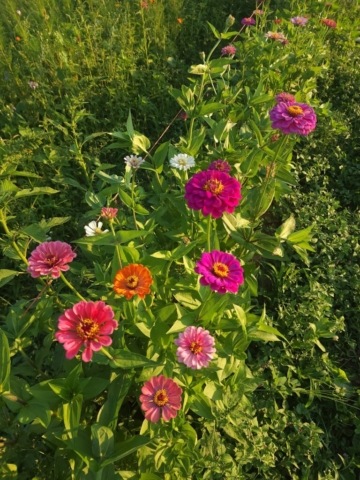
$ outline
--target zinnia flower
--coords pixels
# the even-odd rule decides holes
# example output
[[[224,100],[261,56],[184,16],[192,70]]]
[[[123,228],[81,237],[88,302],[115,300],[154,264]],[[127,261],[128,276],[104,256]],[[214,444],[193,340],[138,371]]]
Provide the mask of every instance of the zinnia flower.
[[[59,331],[55,333],[55,337],[58,342],[63,343],[66,351],[66,358],[71,359],[75,357],[81,347],[85,347],[82,353],[82,360],[87,363],[92,359],[93,351],[99,351],[104,346],[111,346],[112,340],[109,336],[118,325],[117,321],[113,319],[114,313],[110,306],[101,301],[95,302],[91,302],[81,301],[73,306],[71,309],[67,309],[59,318],[58,327]]]
[[[101,230],[103,223],[101,222],[91,221],[88,225],[84,226],[84,228],[86,232],[85,236],[93,236],[98,235],[109,232],[109,230],[107,229],[103,231],[104,230]]]
[[[228,174],[230,173],[231,169],[231,167],[229,163],[228,162],[221,159],[218,159],[210,164],[208,168],[208,170],[215,170],[227,173]]]
[[[117,271],[114,280],[114,291],[118,294],[126,296],[128,300],[137,294],[142,299],[144,299],[146,295],[150,293],[150,286],[153,282],[151,274],[148,268],[139,264],[131,264]]]
[[[28,85],[33,89],[35,90],[38,86],[38,83],[33,81],[28,81]]]
[[[167,379],[162,375],[157,377],[153,377],[143,385],[142,390],[142,395],[140,395],[139,399],[141,403],[141,407],[145,412],[145,418],[149,421],[156,423],[160,420],[160,414],[165,422],[177,416],[177,412],[181,407],[181,399],[182,389],[171,378]]]
[[[182,119],[183,120],[187,120],[189,118],[186,112],[185,111],[181,111],[178,116],[178,118]]]
[[[235,54],[237,50],[236,47],[232,46],[233,45],[230,45],[223,47],[221,51],[222,55],[233,55]]]
[[[285,40],[285,37],[283,33],[279,32],[275,32],[270,31],[265,34],[265,38],[270,39],[275,41],[279,41],[281,42]]]
[[[117,217],[116,216],[118,211],[118,209],[109,207],[103,207],[101,211],[101,217],[107,220],[112,220]]]
[[[148,9],[148,3],[147,1],[143,1],[141,4],[141,7],[144,9]]]
[[[210,286],[211,290],[218,292],[220,294],[224,294],[227,292],[237,293],[240,284],[244,283],[243,269],[240,264],[240,263],[233,255],[215,250],[209,253],[203,253],[201,259],[196,262],[196,266],[194,270],[197,273],[203,275],[200,280],[200,284],[204,286]]]
[[[177,154],[179,155],[175,155],[171,160],[170,158],[170,163],[171,167],[176,168],[176,169],[185,171],[195,166],[195,161],[193,157],[186,154]]]
[[[67,264],[71,262],[77,255],[72,250],[70,245],[64,242],[58,241],[53,241],[49,242],[45,242],[41,244],[33,250],[29,259],[29,264],[27,270],[33,278],[46,275],[51,275],[52,278],[58,278],[61,272],[67,271],[70,268]]]
[[[193,176],[185,186],[185,195],[184,197],[187,201],[188,207],[196,210],[200,210],[204,216],[212,215],[213,218],[218,218],[225,212],[232,213],[242,197],[240,193],[241,187],[240,183],[226,173],[215,170],[207,170],[198,173]]]
[[[183,22],[182,18],[177,18],[177,22],[180,24],[184,23]]]
[[[20,17],[22,13],[21,10],[16,10],[16,12]]]
[[[264,13],[264,11],[260,9],[257,9],[253,11],[253,14],[259,15],[263,15]]]
[[[15,40],[19,42],[21,41],[21,37],[19,36],[15,36]]]
[[[305,17],[296,16],[296,17],[291,18],[290,22],[296,26],[305,26],[309,20]]]
[[[322,19],[321,22],[325,25],[330,28],[334,28],[334,30],[337,26],[337,22],[331,19]]]
[[[317,119],[314,110],[306,104],[287,102],[279,102],[270,112],[270,118],[272,121],[272,128],[281,130],[285,134],[289,134],[293,133],[301,135],[308,135],[311,131],[315,129]]]
[[[282,19],[275,19],[272,21],[276,24],[281,24],[282,23]]]
[[[178,339],[174,340],[174,342],[178,347],[176,354],[180,363],[184,363],[188,367],[192,369],[200,369],[203,367],[208,367],[209,362],[211,361],[216,350],[213,346],[215,342],[214,338],[210,335],[208,331],[200,327],[188,326],[183,333],[180,333]]]
[[[285,92],[283,92],[277,95],[276,95],[275,99],[277,103],[284,102],[295,102],[295,98],[292,94]]]
[[[255,19],[254,19],[250,17],[248,18],[244,18],[241,20],[241,24],[247,26],[251,26],[256,24],[256,23]]]
[[[135,155],[130,155],[125,157],[124,156],[125,164],[128,166],[134,169],[138,169],[141,164],[144,163],[145,160],[142,159],[142,157],[139,157]]]

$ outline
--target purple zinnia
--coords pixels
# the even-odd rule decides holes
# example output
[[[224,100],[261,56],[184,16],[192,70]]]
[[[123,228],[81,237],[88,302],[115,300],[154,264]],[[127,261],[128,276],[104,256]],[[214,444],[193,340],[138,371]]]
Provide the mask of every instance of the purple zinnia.
[[[187,201],[188,207],[196,210],[200,210],[204,216],[212,215],[213,218],[219,218],[225,212],[232,213],[242,197],[240,193],[241,187],[240,183],[226,173],[215,170],[207,170],[195,174],[188,182],[185,186],[185,195],[184,197]]]
[[[236,47],[232,46],[233,45],[229,45],[224,47],[223,47],[221,51],[222,55],[233,55],[237,52]]]
[[[227,292],[237,293],[240,284],[244,284],[243,268],[241,267],[240,263],[233,255],[215,250],[209,253],[203,253],[201,259],[196,262],[196,266],[194,270],[197,273],[203,275],[200,280],[200,284],[204,286],[210,286],[211,290],[218,292],[220,294],[224,294]]]
[[[292,94],[285,92],[283,92],[277,95],[276,95],[275,99],[277,103],[284,102],[295,102],[295,98]]]
[[[180,363],[184,363],[188,367],[192,369],[200,369],[203,367],[208,367],[209,362],[211,361],[216,350],[213,346],[215,342],[214,338],[208,333],[210,332],[200,327],[190,326],[185,329],[184,333],[180,333],[178,339],[174,340],[174,342],[178,347],[176,354]]]
[[[305,26],[309,20],[305,17],[296,16],[296,17],[291,18],[290,22],[296,26]]]
[[[256,22],[254,18],[248,17],[249,18],[244,18],[241,20],[241,24],[247,26],[251,26],[256,24]]]
[[[281,130],[285,134],[289,134],[293,133],[301,135],[308,135],[311,131],[315,129],[317,119],[314,110],[306,104],[287,102],[279,102],[270,112],[270,118],[272,122],[272,128]]]
[[[228,162],[221,159],[218,159],[210,164],[208,168],[208,170],[215,170],[227,173],[228,174],[230,173],[231,167],[229,163]]]

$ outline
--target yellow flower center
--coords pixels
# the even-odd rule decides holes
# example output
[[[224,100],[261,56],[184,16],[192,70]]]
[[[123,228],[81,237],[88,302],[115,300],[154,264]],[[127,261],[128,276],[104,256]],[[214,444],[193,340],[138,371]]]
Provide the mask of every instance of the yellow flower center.
[[[217,195],[221,193],[223,191],[224,187],[224,186],[221,181],[220,181],[216,179],[211,179],[207,181],[203,187],[203,188],[205,191],[209,191],[214,194]]]
[[[85,319],[81,321],[80,321],[79,325],[76,327],[76,331],[79,337],[82,339],[90,340],[95,338],[96,337],[98,333],[100,328],[99,324],[94,321],[94,320],[89,319]]]
[[[169,400],[166,390],[162,389],[156,392],[153,399],[155,404],[161,407],[165,406],[168,402]]]
[[[96,227],[94,230],[95,234],[98,235],[103,233],[101,229],[101,228]]]
[[[44,263],[48,264],[50,266],[54,266],[57,261],[57,258],[55,254],[50,253],[46,255],[46,260],[45,258]]]
[[[191,343],[190,348],[191,352],[195,354],[201,353],[202,349],[202,347],[198,341],[195,341]]]
[[[293,117],[295,117],[303,114],[304,113],[302,108],[300,106],[292,105],[287,108],[287,112]]]
[[[220,262],[216,262],[213,266],[213,273],[218,277],[223,278],[228,276],[229,270],[228,266],[227,265]]]
[[[138,286],[139,282],[139,280],[138,276],[134,275],[130,275],[132,276],[127,277],[126,282],[126,286],[130,289],[134,289]]]

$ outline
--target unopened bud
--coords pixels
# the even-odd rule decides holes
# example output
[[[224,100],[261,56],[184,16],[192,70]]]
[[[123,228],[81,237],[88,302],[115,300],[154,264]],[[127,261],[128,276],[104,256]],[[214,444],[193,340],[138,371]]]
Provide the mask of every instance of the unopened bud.
[[[333,336],[332,340],[333,338],[333,341],[338,341],[339,339],[339,337],[337,336]]]
[[[199,52],[200,58],[203,60],[201,61],[205,61],[205,52]]]
[[[227,18],[225,23],[226,27],[231,27],[235,22],[235,18],[230,14]]]

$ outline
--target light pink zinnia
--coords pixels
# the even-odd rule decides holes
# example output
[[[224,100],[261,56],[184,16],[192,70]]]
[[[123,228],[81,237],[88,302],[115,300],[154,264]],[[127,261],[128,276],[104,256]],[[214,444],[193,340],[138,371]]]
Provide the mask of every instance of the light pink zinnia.
[[[174,340],[174,342],[178,347],[176,354],[180,363],[184,363],[188,367],[192,369],[200,369],[203,367],[208,367],[209,362],[211,361],[216,350],[213,346],[215,342],[214,338],[209,333],[209,331],[205,330],[201,327],[188,326],[183,333],[180,333],[178,339]]]
[[[232,213],[242,197],[240,193],[241,187],[240,183],[226,173],[215,170],[207,170],[195,174],[188,182],[185,186],[185,195],[184,197],[187,201],[188,207],[196,210],[200,210],[204,216],[212,215],[213,218],[219,218],[225,212]]]
[[[283,92],[277,95],[276,95],[275,99],[277,103],[284,102],[295,102],[295,98],[292,94],[285,92]]]
[[[308,20],[308,18],[304,17],[297,16],[292,18],[291,18],[290,22],[296,26],[305,26],[307,24]]]
[[[82,360],[87,363],[92,359],[93,351],[99,351],[104,346],[110,346],[112,342],[110,335],[118,325],[117,321],[113,319],[114,313],[110,306],[101,301],[95,302],[91,302],[81,301],[73,306],[71,309],[67,309],[59,318],[58,326],[59,330],[55,335],[57,341],[64,344],[64,348],[66,351],[66,358],[71,359],[75,357],[82,346],[86,347],[82,353]]]
[[[230,45],[223,47],[221,51],[222,55],[233,55],[235,54],[237,50],[236,47],[232,46],[233,45]]]
[[[141,403],[141,407],[145,412],[145,418],[149,421],[156,423],[159,421],[161,415],[165,422],[177,416],[177,412],[181,407],[181,399],[182,389],[171,378],[167,379],[162,375],[157,377],[153,377],[143,385],[142,390],[142,394],[139,398]]]
[[[252,26],[256,24],[256,22],[254,18],[248,17],[249,18],[244,18],[241,20],[241,24],[247,26]]]
[[[231,170],[231,167],[229,163],[228,162],[221,159],[218,159],[210,164],[208,168],[208,170],[217,170],[229,174]]]
[[[200,284],[204,286],[210,286],[211,290],[218,292],[220,294],[224,294],[227,292],[237,293],[240,284],[244,283],[243,269],[241,266],[239,261],[231,254],[214,250],[209,253],[203,253],[200,260],[196,262],[196,266],[194,270],[198,274],[203,275],[200,280]]]
[[[112,220],[117,217],[116,216],[118,211],[118,209],[109,207],[103,207],[101,211],[101,217],[107,220]]]
[[[28,260],[29,264],[27,270],[34,279],[40,276],[51,275],[52,278],[59,278],[61,271],[66,271],[70,268],[67,264],[71,262],[77,255],[72,250],[70,245],[64,242],[58,241],[53,241],[49,242],[45,242],[41,244],[33,250]]]
[[[280,129],[285,134],[290,134],[292,133],[302,135],[308,135],[311,131],[315,129],[317,119],[314,110],[306,104],[287,102],[279,102],[270,112],[270,118],[272,121],[272,129]]]

